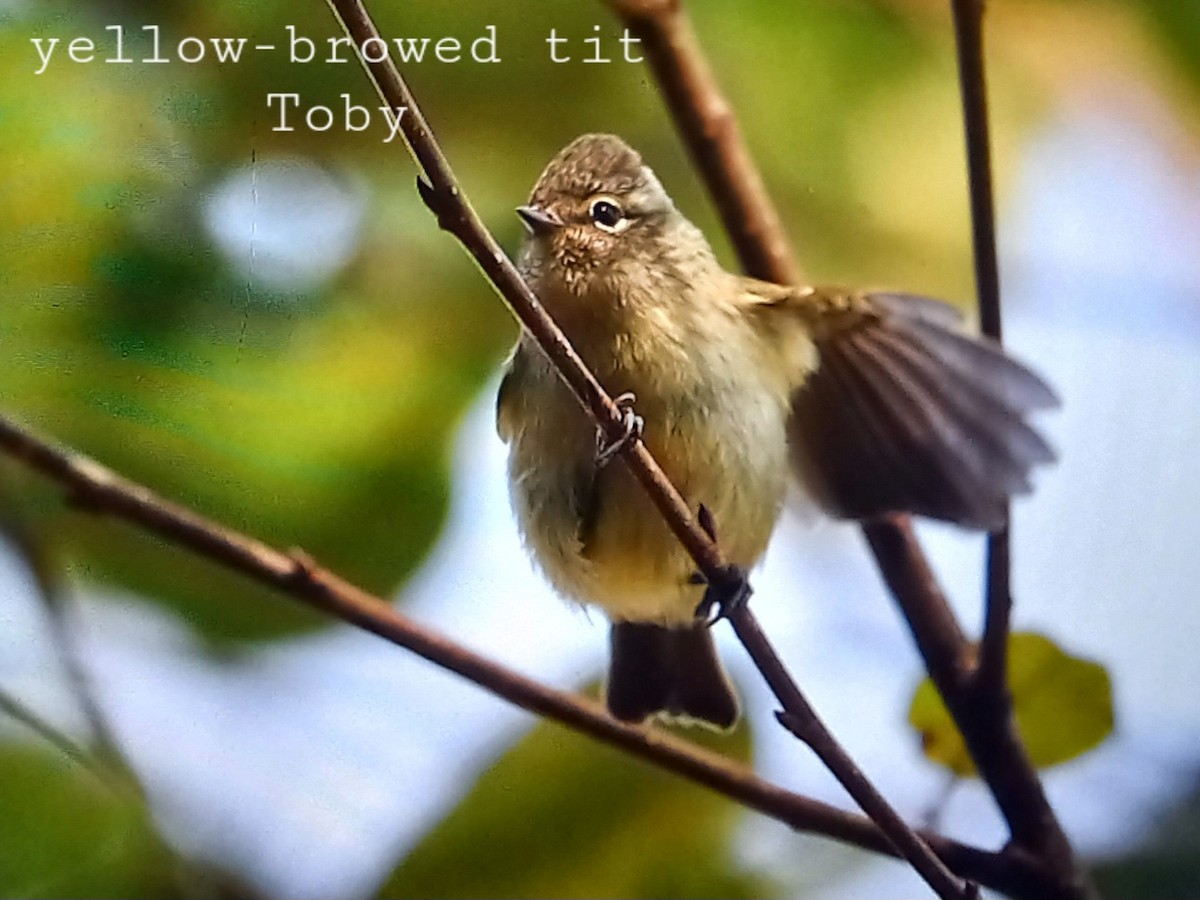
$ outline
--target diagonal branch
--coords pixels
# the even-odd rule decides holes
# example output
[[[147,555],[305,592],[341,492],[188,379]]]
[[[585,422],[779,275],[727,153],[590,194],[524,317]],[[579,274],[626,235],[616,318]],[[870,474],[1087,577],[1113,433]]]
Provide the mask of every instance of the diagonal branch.
[[[49,634],[59,666],[86,724],[90,739],[83,748],[42,720],[12,697],[0,695],[0,710],[29,727],[66,755],[144,802],[144,789],[121,749],[112,726],[97,697],[80,653],[68,590],[59,574],[60,565],[45,535],[39,534],[18,517],[0,515],[0,536],[10,542],[33,578],[36,593],[46,617]]]
[[[428,181],[417,178],[421,196],[442,227],[462,243],[541,348],[563,380],[613,443],[621,447],[620,455],[696,563],[708,583],[743,601],[749,596],[750,588],[743,575],[724,563],[715,542],[700,526],[683,499],[639,440],[628,440],[617,407],[570,345],[466,199],[412,93],[389,54],[375,63],[358,54],[380,97],[395,111],[406,143]],[[942,898],[971,897],[976,891],[956,877],[874,788],[814,712],[759,627],[747,604],[730,602],[730,621],[755,665],[764,676],[785,711],[782,721],[807,743],[857,803],[879,825],[899,851]],[[355,47],[383,41],[362,0],[326,0]]]
[[[974,668],[974,647],[966,640],[924,558],[913,553],[914,544],[901,538],[902,530],[893,522],[876,522],[863,527],[868,541],[880,565],[885,579],[907,621],[930,677],[940,692],[963,737],[978,772],[989,787],[1008,823],[1014,844],[1036,855],[1065,882],[1074,884],[1074,897],[1085,898],[1093,896],[1069,843],[1060,826],[1011,716],[998,714],[994,705],[977,702],[971,679]],[[924,594],[937,591],[938,603],[927,605]]]
[[[741,133],[735,114],[712,74],[681,0],[605,0],[646,49],[648,62],[677,127],[717,207],[744,271],[754,277],[782,284],[798,284],[800,273],[789,239]]]
[[[522,708],[594,738],[727,797],[798,830],[823,835],[882,855],[898,855],[886,836],[870,820],[789,791],[764,780],[741,765],[661,731],[627,725],[612,718],[595,702],[546,686],[471,651],[399,613],[388,604],[324,570],[298,551],[286,553],[218,524],[161,497],[83,455],[53,446],[0,414],[0,449],[63,486],[80,509],[128,522],[285,595],[400,646]],[[1035,859],[1019,851],[989,852],[923,831],[923,836],[960,875],[1014,896],[1067,900],[1072,896]],[[0,711],[16,716],[45,734],[45,729],[0,694]],[[70,754],[77,753],[70,742],[53,733],[44,735]]]
[[[782,223],[749,153],[731,106],[720,90],[679,0],[607,0],[646,52],[648,61],[695,166],[701,172],[724,222],[737,222],[739,227],[727,229],[746,272],[784,284],[800,283],[801,274]]]
[[[1015,841],[1044,858],[1081,897],[1089,896],[1089,888],[1005,706],[978,705],[971,675],[975,670],[975,651],[951,610],[906,516],[897,516],[864,525],[864,533],[881,573],[911,630],[929,672],[964,737],[978,769],[1001,808]],[[681,0],[605,0],[642,42],[664,97],[720,211],[746,273],[784,284],[792,280],[797,268],[786,248],[790,246],[731,112],[702,55]],[[987,154],[987,112],[983,87],[981,21],[984,0],[953,0],[959,39],[969,160],[971,164],[973,219],[982,324],[986,333],[999,337],[999,297],[989,170],[978,164]],[[1003,684],[1009,608],[1007,536],[989,541],[988,596],[984,643],[985,671],[1000,672],[980,679]]]
[[[70,596],[58,572],[59,567],[44,539],[18,526],[10,529],[10,536],[17,544],[34,577],[39,598],[47,619],[52,642],[62,671],[90,732],[91,741],[100,760],[112,769],[120,773],[129,781],[132,788],[141,793],[142,789],[120,746],[114,730],[95,692],[80,652]]]
[[[428,181],[417,179],[421,197],[437,218],[440,227],[457,237],[545,354],[582,405],[590,412],[612,445],[621,444],[620,453],[635,476],[640,480],[670,527],[705,575],[718,577],[725,567],[715,542],[700,528],[683,498],[676,491],[640,440],[628,440],[623,414],[589,370],[519,274],[501,246],[489,232],[461,190],[412,93],[389,55],[381,62],[369,62],[358,54],[379,96],[393,111],[403,109],[399,124],[407,146]],[[383,41],[361,2],[326,0],[358,50],[366,40]]]

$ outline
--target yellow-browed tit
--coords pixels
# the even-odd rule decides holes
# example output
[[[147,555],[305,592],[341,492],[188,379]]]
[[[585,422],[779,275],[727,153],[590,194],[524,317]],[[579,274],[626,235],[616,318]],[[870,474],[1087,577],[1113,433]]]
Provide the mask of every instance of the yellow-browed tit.
[[[903,511],[985,530],[1002,526],[1009,496],[1030,490],[1030,470],[1055,458],[1049,445],[1026,421],[1029,412],[1058,402],[1048,385],[989,340],[962,333],[957,312],[942,302],[913,295],[770,284],[725,271],[701,232],[678,211],[657,178],[634,150],[614,135],[582,135],[549,163],[520,214],[529,230],[517,264],[533,290],[610,395],[632,394],[644,423],[643,441],[694,511],[706,506],[719,530],[721,550],[729,562],[747,569],[760,560],[779,515],[789,477],[794,477],[831,515],[857,520]],[[696,583],[694,563],[623,463],[609,463],[594,425],[529,336],[523,335],[508,362],[497,403],[498,431],[508,444],[511,497],[524,541],[552,585],[566,598],[603,609],[612,622],[607,704],[614,716],[634,723],[656,715],[728,728],[737,720],[739,706],[717,659],[707,626],[695,617],[705,589]]]

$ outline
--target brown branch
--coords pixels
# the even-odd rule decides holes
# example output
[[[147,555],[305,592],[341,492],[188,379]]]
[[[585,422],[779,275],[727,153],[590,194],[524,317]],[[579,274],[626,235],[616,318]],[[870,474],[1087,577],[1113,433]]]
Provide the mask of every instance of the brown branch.
[[[1090,890],[1013,724],[1008,706],[984,703],[981,708],[969,677],[975,666],[975,651],[953,614],[915,536],[909,517],[898,516],[864,526],[864,533],[887,584],[908,624],[929,672],[962,733],[980,773],[994,795],[1016,842],[1042,855],[1081,898]],[[762,187],[763,182],[740,135],[729,104],[712,77],[680,0],[605,0],[647,48],[649,62],[666,101],[722,215],[723,221],[747,274],[781,283],[793,282],[797,270],[779,220]],[[981,20],[983,0],[953,0],[960,43],[966,59],[960,58],[969,159],[971,163],[973,223],[982,324],[986,333],[999,337],[999,285],[996,265],[990,170],[979,166],[979,154],[987,156],[987,115],[982,74]],[[989,539],[984,680],[1004,685],[1009,609],[1007,532]]]
[[[896,857],[892,844],[869,819],[788,791],[763,779],[737,763],[658,730],[619,723],[593,701],[545,686],[482,656],[409,619],[382,600],[324,570],[298,551],[286,553],[218,524],[161,497],[87,457],[51,445],[0,414],[0,449],[63,486],[79,509],[123,520],[266,586],[411,651],[522,708],[594,738],[723,795],[798,830],[822,835],[871,851]],[[1072,896],[1035,859],[1017,849],[992,853],[931,833],[922,835],[959,874],[1009,895],[1067,900]],[[69,739],[55,740],[70,752]]]
[[[984,334],[1001,341],[1002,329],[999,274],[996,249],[994,195],[990,153],[989,119],[987,103],[982,24],[985,0],[951,0],[955,35],[967,157],[976,284],[979,300],[980,328]]]
[[[952,0],[952,6],[967,159],[974,263],[981,331],[998,342],[1002,340],[1001,296],[995,232],[995,216],[983,40],[983,0]],[[1011,699],[1007,682],[1007,648],[1012,606],[1010,583],[1010,529],[1006,526],[987,538],[984,625],[975,680],[977,692],[988,694],[999,715],[1011,715]]]
[[[976,666],[959,702],[961,717],[977,719],[976,732],[967,743],[973,754],[1000,755],[988,763],[995,779],[1007,778],[1006,790],[992,790],[1011,830],[1013,841],[1037,854],[1065,878],[1077,878],[1081,892],[1092,891],[1076,861],[1070,842],[1050,806],[1016,729],[1008,680],[1008,641],[1011,628],[1011,528],[1008,524],[987,538],[984,626]],[[976,284],[982,333],[1000,342],[1002,338],[1001,294],[995,230],[995,213],[985,69],[983,26],[985,0],[951,0],[965,136]]]
[[[743,574],[724,564],[716,544],[698,524],[687,505],[640,440],[628,440],[616,406],[567,341],[473,209],[458,184],[414,96],[389,55],[377,63],[366,60],[360,52],[359,57],[381,98],[394,110],[405,110],[398,118],[405,141],[428,181],[417,178],[420,195],[442,227],[460,241],[538,344],[569,388],[619,449],[624,462],[639,481],[710,585],[720,585],[743,602],[751,590]],[[972,897],[974,890],[955,876],[870,784],[818,718],[760,629],[747,605],[740,601],[731,620],[738,635],[751,634],[754,640],[742,644],[779,699],[789,722],[807,721],[809,744],[852,797],[882,829],[901,853],[942,898]],[[361,0],[326,0],[356,47],[383,41]]]
[[[782,224],[745,143],[731,106],[720,90],[679,0],[606,0],[634,36],[638,38],[694,164],[701,173],[724,222],[738,222],[737,229],[727,229],[746,272],[784,284],[800,283],[801,274]]]
[[[976,768],[989,787],[1009,826],[1015,843],[1054,869],[1062,882],[1073,886],[1073,898],[1092,897],[1091,889],[1056,818],[1011,715],[981,698],[974,689],[973,675],[976,670],[976,650],[963,633],[910,531],[911,525],[905,517],[865,524],[864,532],[881,572],[907,623],[930,676],[942,696],[963,737]]]
[[[929,885],[942,897],[978,898],[978,888],[973,882],[963,883],[949,876],[945,861],[930,853],[929,845],[909,827],[861,771],[853,760],[820,719],[788,674],[786,669],[748,608],[743,605],[732,610],[728,617],[738,638],[753,658],[784,708],[776,714],[779,723],[810,747],[870,818],[890,837],[897,848]]]
[[[686,503],[639,440],[625,440],[625,419],[521,277],[503,249],[486,228],[461,190],[411,91],[389,56],[377,63],[359,57],[381,98],[394,110],[405,109],[399,124],[407,146],[428,181],[417,180],[422,199],[435,215],[440,226],[460,241],[581,403],[588,410],[613,444],[621,443],[620,455],[647,491],[671,528],[705,575],[718,577],[725,567],[717,546],[698,525]],[[326,0],[357,49],[367,40],[383,41],[361,2]]]
[[[975,670],[975,648],[965,638],[923,557],[913,552],[917,544],[906,534],[910,526],[906,519],[864,525],[864,531],[886,581],[907,622],[930,675],[958,727],[979,774],[988,785],[1012,832],[1012,844],[1035,856],[1051,869],[1075,900],[1096,896],[1057,820],[1011,715],[1004,714],[991,703],[981,702],[973,688],[972,674]],[[937,593],[937,603],[927,603],[927,596]]]

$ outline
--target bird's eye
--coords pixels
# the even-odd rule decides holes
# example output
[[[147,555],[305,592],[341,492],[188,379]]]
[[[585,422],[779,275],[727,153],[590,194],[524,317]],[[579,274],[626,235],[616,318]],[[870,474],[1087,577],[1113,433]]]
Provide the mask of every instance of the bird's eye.
[[[590,204],[589,213],[594,224],[602,230],[612,233],[618,233],[622,231],[628,226],[629,222],[620,206],[610,198],[597,198]]]

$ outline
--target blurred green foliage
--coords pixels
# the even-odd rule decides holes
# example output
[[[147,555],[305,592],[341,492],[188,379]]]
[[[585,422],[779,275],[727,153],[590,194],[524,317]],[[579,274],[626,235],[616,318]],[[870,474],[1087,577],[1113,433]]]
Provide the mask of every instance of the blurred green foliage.
[[[119,786],[100,781],[95,775],[64,758],[20,745],[0,743],[0,846],[0,897],[181,897],[174,860],[158,838],[140,801]]]
[[[555,725],[540,723],[486,771],[452,812],[413,849],[376,895],[382,898],[419,897],[560,897],[685,897],[766,898],[778,893],[762,875],[742,871],[733,857],[729,837],[742,812],[734,802]],[[733,734],[716,736],[691,730],[688,734],[724,754],[748,762],[751,750],[748,729],[744,722]]]
[[[1043,769],[1074,759],[1095,747],[1111,734],[1114,727],[1112,689],[1107,671],[1101,664],[1069,655],[1046,636],[1029,632],[1014,632],[1009,638],[1009,684],[1017,726],[1034,766]],[[975,767],[958,730],[931,679],[923,678],[915,691],[908,714],[909,722],[920,736],[924,755],[962,778],[976,775]]]
[[[260,900],[261,895],[246,882],[214,865],[183,859],[161,839],[139,789],[122,774],[93,761],[89,767],[49,749],[0,741],[0,860],[0,896],[15,898],[115,898],[148,897],[167,899],[205,897],[211,900]]]

